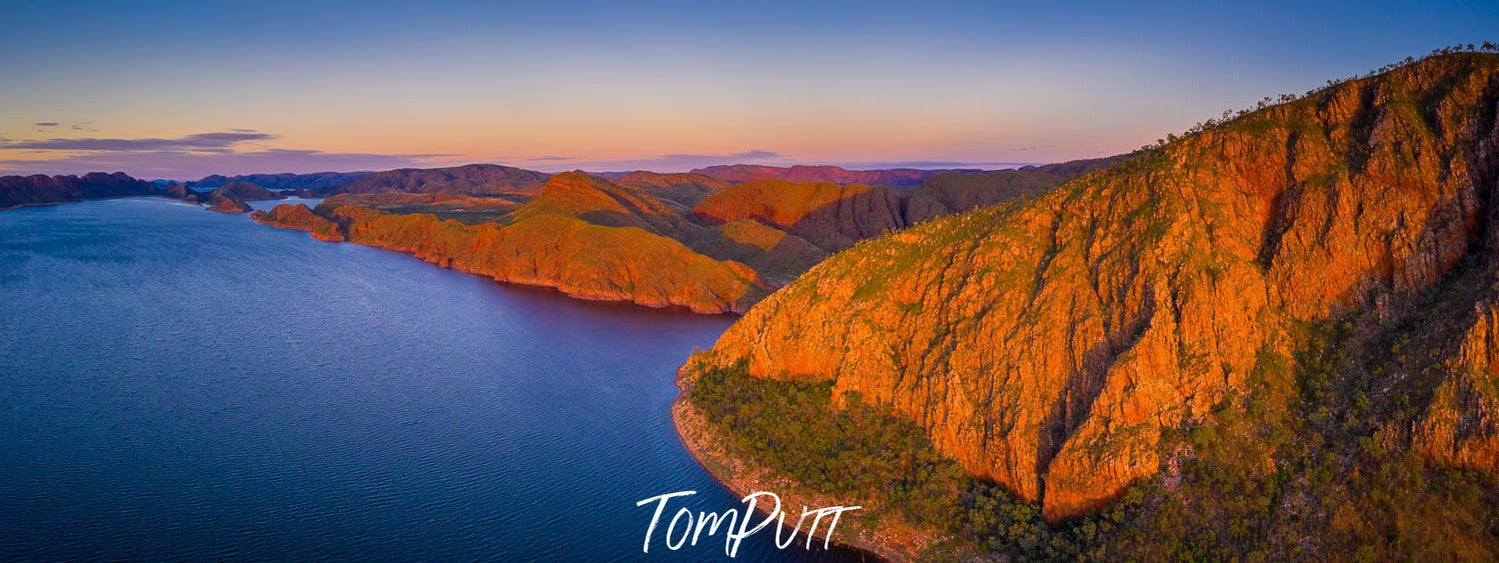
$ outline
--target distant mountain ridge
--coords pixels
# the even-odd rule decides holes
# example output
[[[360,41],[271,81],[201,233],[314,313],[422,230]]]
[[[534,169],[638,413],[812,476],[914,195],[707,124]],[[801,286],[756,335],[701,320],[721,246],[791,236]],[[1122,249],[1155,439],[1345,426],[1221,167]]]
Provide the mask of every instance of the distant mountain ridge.
[[[286,173],[272,174],[250,174],[230,176],[218,175],[210,175],[196,181],[186,182],[187,187],[202,189],[217,188],[234,181],[245,182],[257,185],[270,190],[296,190],[329,191],[345,186],[359,179],[376,174],[375,172],[321,172],[301,174]]]
[[[118,172],[112,174],[100,173],[91,173],[80,176],[66,175],[49,176],[41,175],[0,177],[0,210],[30,205],[40,205],[66,203],[92,199],[148,195],[171,196],[165,187]]]
[[[512,195],[535,195],[552,174],[493,164],[471,164],[456,167],[425,169],[406,168],[380,172],[363,177],[345,186],[333,190],[334,193],[372,193],[396,191],[414,193],[448,193],[491,196]]]

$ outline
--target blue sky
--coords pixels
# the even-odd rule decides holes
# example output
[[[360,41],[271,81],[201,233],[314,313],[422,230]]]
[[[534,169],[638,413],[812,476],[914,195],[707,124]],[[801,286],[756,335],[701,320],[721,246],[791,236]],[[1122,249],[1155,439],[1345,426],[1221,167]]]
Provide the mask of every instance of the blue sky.
[[[0,173],[123,171],[148,177],[192,178],[211,172],[298,172],[495,162],[548,170],[682,169],[727,162],[999,166],[1116,154],[1267,95],[1296,92],[1448,44],[1499,40],[1499,5],[1494,2],[1196,3],[802,2],[532,2],[522,3],[300,2],[0,2],[0,30],[8,40],[0,57]]]

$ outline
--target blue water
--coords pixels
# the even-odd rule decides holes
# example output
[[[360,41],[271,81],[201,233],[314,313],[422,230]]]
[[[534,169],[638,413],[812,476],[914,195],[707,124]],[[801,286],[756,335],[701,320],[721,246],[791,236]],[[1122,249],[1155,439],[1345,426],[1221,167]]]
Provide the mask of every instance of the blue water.
[[[669,421],[675,368],[696,347],[709,347],[731,319],[573,301],[551,292],[513,288],[378,249],[314,241],[307,234],[259,226],[242,215],[222,215],[163,199],[132,198],[0,212],[0,559],[131,558],[585,559],[723,558],[721,540],[671,553],[654,541],[649,557],[640,552],[651,510],[634,506],[639,499],[680,490],[700,491],[686,506],[715,512],[741,506],[692,460]],[[777,551],[763,533],[746,542],[739,559],[809,558],[804,550]]]

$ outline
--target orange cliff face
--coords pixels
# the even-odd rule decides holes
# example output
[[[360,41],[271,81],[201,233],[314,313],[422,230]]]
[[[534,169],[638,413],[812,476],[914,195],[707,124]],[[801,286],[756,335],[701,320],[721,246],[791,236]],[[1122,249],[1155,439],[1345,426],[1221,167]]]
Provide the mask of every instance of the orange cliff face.
[[[466,202],[448,197],[381,195],[367,202],[370,196],[329,198],[314,211],[301,204],[281,205],[255,218],[265,224],[308,231],[322,240],[341,240],[408,253],[433,263],[511,283],[550,287],[581,299],[630,302],[653,307],[681,306],[700,313],[742,312],[767,291],[754,270],[741,263],[714,259],[695,252],[679,241],[650,231],[662,204],[630,199],[632,195],[582,174],[568,173],[552,178],[536,199],[505,216],[508,224],[493,221],[473,224],[439,218],[438,214],[390,212],[402,205],[423,209]],[[387,210],[374,209],[365,205],[380,205]],[[589,220],[613,222],[607,226]]]
[[[759,304],[681,371],[687,382],[703,368],[746,362],[752,376],[833,381],[835,402],[854,391],[925,427],[936,447],[975,475],[992,479],[1027,500],[1040,501],[1050,521],[1074,516],[1107,503],[1131,483],[1162,470],[1162,430],[1204,417],[1272,357],[1287,358],[1298,345],[1297,326],[1361,314],[1373,332],[1393,334],[1410,328],[1394,322],[1394,304],[1445,290],[1457,318],[1437,320],[1458,326],[1457,335],[1433,347],[1434,390],[1409,392],[1422,406],[1415,421],[1387,418],[1385,432],[1409,441],[1437,464],[1499,469],[1499,427],[1493,406],[1499,395],[1494,283],[1499,155],[1499,56],[1468,54],[1433,58],[1376,77],[1344,83],[1302,100],[1264,109],[1075,180],[1037,199],[936,220],[837,254]],[[791,231],[817,204],[783,216],[727,191],[701,203],[697,211],[722,219],[762,217]],[[1478,294],[1442,289],[1477,275]],[[1397,373],[1385,389],[1406,389]]]

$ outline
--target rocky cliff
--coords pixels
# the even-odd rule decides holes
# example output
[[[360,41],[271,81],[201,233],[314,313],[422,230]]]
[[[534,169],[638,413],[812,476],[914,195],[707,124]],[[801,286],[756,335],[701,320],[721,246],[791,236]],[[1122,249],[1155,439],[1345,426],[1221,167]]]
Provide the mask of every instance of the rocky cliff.
[[[1214,410],[1306,344],[1303,327],[1354,318],[1361,332],[1389,338],[1454,334],[1429,346],[1428,359],[1375,370],[1388,360],[1364,347],[1347,354],[1371,359],[1339,365],[1359,372],[1373,406],[1388,405],[1369,429],[1400,447],[1416,447],[1436,463],[1493,471],[1499,442],[1493,409],[1496,394],[1494,284],[1499,147],[1499,56],[1461,53],[1429,59],[1376,76],[1342,83],[1298,100],[1261,110],[1149,150],[1104,171],[1087,174],[1035,199],[936,220],[837,254],[753,308],[708,351],[694,356],[682,370],[684,386],[706,370],[743,364],[754,377],[831,383],[833,409],[855,394],[925,428],[934,447],[969,471],[1041,506],[1052,522],[1082,514],[1110,502],[1132,483],[1164,471],[1180,459],[1163,448],[1162,435],[1185,424],[1213,419]],[[1456,330],[1416,330],[1402,310],[1455,311],[1428,324]],[[1446,307],[1410,306],[1435,294]],[[740,215],[759,216],[752,206],[738,205]]]

